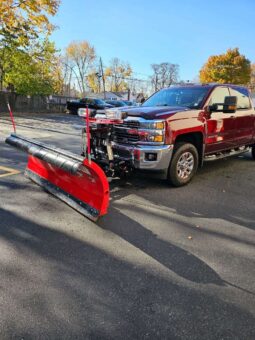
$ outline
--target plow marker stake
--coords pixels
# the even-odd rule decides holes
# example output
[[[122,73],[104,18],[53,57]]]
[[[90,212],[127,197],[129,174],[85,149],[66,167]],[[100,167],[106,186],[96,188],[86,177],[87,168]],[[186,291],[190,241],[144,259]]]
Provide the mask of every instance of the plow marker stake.
[[[7,105],[9,112],[13,127],[14,133],[16,133],[16,126],[13,114],[9,103],[7,103]]]
[[[70,152],[41,143],[12,133],[6,140],[6,143],[28,153],[29,157],[27,167],[25,172],[26,176],[49,192],[54,195],[91,220],[95,221],[101,216],[107,213],[107,209],[109,204],[109,185],[106,177],[102,169],[95,163],[81,157]]]

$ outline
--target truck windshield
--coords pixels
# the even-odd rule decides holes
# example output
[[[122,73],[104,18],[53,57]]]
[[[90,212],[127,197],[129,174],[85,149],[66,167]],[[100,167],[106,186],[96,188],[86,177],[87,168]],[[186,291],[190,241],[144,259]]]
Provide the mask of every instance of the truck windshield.
[[[209,91],[208,87],[177,87],[171,88],[161,90],[153,95],[146,101],[141,105],[146,107],[151,106],[162,106],[187,107],[193,109],[200,109],[203,102],[205,98]]]

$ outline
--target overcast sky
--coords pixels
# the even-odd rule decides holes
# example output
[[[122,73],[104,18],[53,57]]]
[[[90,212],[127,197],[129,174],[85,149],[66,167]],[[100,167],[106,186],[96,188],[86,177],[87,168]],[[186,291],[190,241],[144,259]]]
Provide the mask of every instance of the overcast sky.
[[[255,63],[255,0],[139,0],[63,0],[58,15],[53,19],[59,28],[52,34],[58,48],[65,48],[71,40],[88,40],[96,49],[97,54],[103,58],[103,62],[107,64],[111,58],[117,57],[130,63],[137,77],[143,78],[151,74],[151,63],[170,62],[180,64],[180,77],[184,80],[193,80],[198,74],[199,70],[210,55],[223,53],[229,48],[239,47],[241,53],[246,55],[251,61]]]

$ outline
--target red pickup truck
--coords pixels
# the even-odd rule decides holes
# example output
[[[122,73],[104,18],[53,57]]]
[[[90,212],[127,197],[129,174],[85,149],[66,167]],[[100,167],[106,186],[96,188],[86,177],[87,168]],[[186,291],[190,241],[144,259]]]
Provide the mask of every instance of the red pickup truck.
[[[156,172],[176,186],[181,186],[187,184],[195,174],[198,168],[202,166],[204,161],[209,161],[242,153],[251,150],[253,158],[255,158],[255,113],[248,89],[242,86],[213,84],[177,86],[163,89],[155,93],[139,107],[131,108],[120,108],[106,110],[105,118],[119,120],[119,122],[110,126],[95,122],[91,126],[91,142],[93,159],[109,171],[115,173],[120,170],[127,171],[127,169],[138,169]]]

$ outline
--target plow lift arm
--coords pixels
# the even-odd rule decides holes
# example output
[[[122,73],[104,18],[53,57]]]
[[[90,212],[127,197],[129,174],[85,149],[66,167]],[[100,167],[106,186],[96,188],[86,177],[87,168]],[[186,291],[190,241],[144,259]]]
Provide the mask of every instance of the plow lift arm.
[[[86,120],[87,150],[87,157],[82,157],[62,149],[57,148],[16,134],[16,127],[13,133],[6,139],[6,143],[19,149],[29,154],[25,175],[49,192],[54,195],[85,216],[94,221],[107,213],[109,202],[109,184],[106,176],[103,170],[94,162],[90,158],[90,139],[88,109]],[[10,116],[13,117],[10,109]]]

